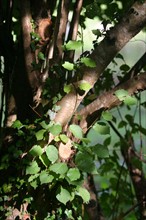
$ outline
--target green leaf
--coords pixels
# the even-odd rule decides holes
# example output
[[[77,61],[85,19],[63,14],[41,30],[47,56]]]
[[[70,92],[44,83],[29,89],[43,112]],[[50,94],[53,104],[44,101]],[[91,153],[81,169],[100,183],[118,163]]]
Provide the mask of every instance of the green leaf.
[[[93,151],[98,157],[103,158],[108,158],[109,156],[109,152],[107,146],[102,145],[98,144],[96,145],[93,147],[92,146]]]
[[[102,112],[102,116],[104,120],[105,119],[107,121],[111,121],[113,117],[111,113],[109,111],[106,111]]]
[[[41,184],[44,184],[52,182],[54,178],[53,176],[48,174],[47,171],[43,171],[39,174],[41,175],[39,176]]]
[[[67,177],[71,180],[69,181],[75,181],[80,178],[80,173],[78,168],[70,168],[67,173]]]
[[[43,150],[39,145],[35,145],[29,150],[31,151],[29,151],[32,156],[41,156],[43,154]]]
[[[120,101],[123,101],[127,96],[128,95],[128,91],[124,90],[125,89],[122,89],[115,91],[115,94]]]
[[[134,97],[132,97],[128,95],[129,96],[126,96],[125,100],[124,98],[124,103],[127,105],[133,105],[137,104],[137,99]]]
[[[118,58],[124,61],[124,59],[123,55],[119,53],[119,54],[116,55],[116,58]]]
[[[38,53],[38,58],[39,60],[43,60],[44,62],[45,58],[45,57],[43,53],[41,52]]]
[[[66,214],[67,218],[67,219],[71,220],[75,220],[74,219],[73,215],[72,210],[70,210],[66,209],[64,213]]]
[[[64,92],[68,94],[70,91],[71,93],[72,87],[72,85],[70,83],[69,85],[65,85],[64,88]]]
[[[55,142],[59,142],[60,140],[59,136],[55,136],[54,140]]]
[[[69,192],[65,189],[62,187],[61,188],[59,195],[58,193],[56,197],[58,200],[59,201],[65,205],[66,205],[67,202],[71,200],[71,196]]]
[[[60,134],[62,130],[62,126],[59,124],[56,124],[52,125],[49,129],[49,130],[51,133],[52,134],[55,136]]]
[[[90,194],[85,188],[81,187],[77,187],[77,191],[79,196],[82,198],[85,203],[88,203],[90,199]]]
[[[68,50],[75,50],[80,48],[81,46],[82,48],[82,42],[80,41],[70,41],[65,45],[65,49]]]
[[[38,173],[33,175],[32,175],[28,178],[28,182],[32,182],[33,180],[38,179],[36,178],[40,175]]]
[[[35,181],[30,182],[30,184],[35,190],[38,186],[37,180],[33,180]]]
[[[94,124],[93,129],[99,133],[99,134],[103,135],[110,134],[110,129],[108,125],[106,123],[102,122],[97,122],[99,123]]]
[[[74,64],[67,61],[65,61],[65,62],[62,66],[66,69],[70,71],[74,69]]]
[[[31,32],[30,34],[32,39],[33,40],[37,41],[41,40],[40,36],[35,32]]]
[[[118,125],[118,128],[122,128],[127,126],[127,122],[123,121],[120,121]]]
[[[86,152],[82,153],[84,152],[79,152],[76,154],[75,163],[79,169],[80,170],[84,172],[90,173],[94,171],[95,169],[95,165],[93,159],[93,157],[89,154]]]
[[[69,139],[65,134],[61,134],[60,136],[60,140],[64,143],[67,143]]]
[[[56,147],[52,145],[48,145],[46,149],[46,154],[49,160],[53,163],[58,159],[58,151]]]
[[[36,161],[34,161],[30,163],[26,168],[26,175],[29,174],[35,174],[39,172],[40,171],[40,167],[38,165]]]
[[[88,91],[93,87],[90,85],[91,84],[86,81],[82,81],[79,85],[79,88],[84,91]]]
[[[101,36],[101,31],[99,29],[95,29],[91,31],[93,32],[92,33],[97,36],[99,36],[97,37]]]
[[[69,126],[69,129],[76,138],[81,139],[83,138],[83,133],[81,127],[77,125],[73,124]]]
[[[35,133],[35,135],[37,139],[37,141],[42,140],[43,140],[44,136],[44,133],[47,131],[44,129],[43,129],[39,130],[39,131]]]
[[[14,128],[21,129],[24,125],[18,120],[17,120],[13,122],[12,127]]]
[[[4,192],[4,193],[8,193],[12,191],[12,184],[8,184],[4,183],[2,186],[2,188]]]
[[[120,70],[122,70],[126,72],[129,71],[130,67],[126,64],[122,64],[120,67]]]
[[[49,161],[47,156],[44,152],[44,154],[42,154],[39,158],[45,167],[48,167],[50,165],[50,161]]]
[[[47,130],[50,126],[50,124],[47,124],[46,121],[42,121],[41,123],[40,121],[40,125],[41,125],[43,129]]]
[[[82,59],[81,57],[81,62],[85,64],[87,66],[92,68],[97,66],[96,65],[95,61],[90,58],[84,57]]]
[[[99,13],[100,15],[100,11],[98,3],[99,0],[97,1],[90,1],[90,4],[87,4],[86,9],[85,16],[91,19],[95,18],[94,17],[98,16]],[[103,0],[102,0],[102,4],[103,2]]]
[[[92,141],[87,138],[82,138],[82,142],[86,143],[84,144],[88,144]]]
[[[56,173],[57,174],[65,174],[68,170],[67,164],[65,163],[56,163],[50,166],[50,170]]]

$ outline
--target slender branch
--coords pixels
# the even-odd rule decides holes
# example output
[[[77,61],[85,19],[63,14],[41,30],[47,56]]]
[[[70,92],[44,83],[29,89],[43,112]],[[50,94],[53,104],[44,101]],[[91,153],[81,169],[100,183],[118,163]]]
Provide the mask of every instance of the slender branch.
[[[139,165],[135,164],[132,163],[133,160],[137,159],[133,153],[133,151],[131,147],[127,148],[121,146],[121,151],[124,158],[125,158],[126,164],[128,168],[130,175],[135,191],[135,192],[137,199],[138,203],[140,203],[139,207],[140,219],[145,219],[146,201],[146,180],[144,176],[143,171],[139,169]],[[140,160],[139,161],[140,163]]]
[[[86,209],[88,213],[90,220],[104,220],[104,218],[102,214],[101,208],[98,200],[96,187],[95,186],[93,175],[89,174],[88,174],[87,178],[84,184],[85,188],[89,191],[90,195],[90,200],[89,204],[86,204]]]
[[[124,213],[122,214],[122,218],[124,218],[128,215],[136,208],[141,205],[141,203],[137,203],[135,204],[131,207]]]
[[[115,192],[116,190],[116,193],[114,199],[114,203],[112,211],[112,219],[115,219],[115,216],[117,212],[117,210],[119,206],[118,207],[119,204],[117,200],[118,194],[120,183],[121,178],[123,170],[124,164],[125,164],[125,160],[124,160],[120,168],[119,174],[117,178],[116,188]]]
[[[129,171],[130,176],[135,190],[135,192],[139,206],[140,219],[145,219],[146,201],[146,179],[145,179],[143,171],[141,170],[140,169],[139,163],[133,163],[132,160],[133,162],[137,158],[133,152],[133,150],[131,137],[132,136],[123,138],[119,132],[111,122],[110,123],[110,124],[115,133],[117,134],[121,141],[121,152],[124,159],[126,163],[127,167]],[[140,159],[139,162],[141,162]]]
[[[74,11],[72,19],[70,26],[70,30],[68,36],[68,41],[70,40],[74,40],[74,42],[77,38],[77,35],[78,31],[79,21],[80,13],[82,8],[83,0],[76,0],[76,2],[74,6]],[[73,51],[67,51],[65,54],[64,60],[74,61],[73,60],[75,51],[71,50]]]
[[[146,5],[146,1],[143,2],[145,3],[135,2],[133,5],[117,25],[108,32],[103,40],[91,54],[89,57],[94,60],[96,64],[96,68],[91,68],[84,66],[81,67],[79,71],[83,74],[82,80],[86,81],[93,87],[100,75],[115,56],[126,44],[129,40],[133,37],[145,26],[146,20],[146,15],[145,11]],[[61,108],[56,115],[55,120],[55,121],[60,123],[65,126],[67,122],[68,123],[72,116],[73,109],[78,107],[81,102],[88,92],[87,90],[83,95],[77,95],[77,99],[76,106],[75,105],[76,97],[75,99],[76,94],[74,90],[73,89],[70,93],[63,97],[63,98],[58,104]],[[76,84],[76,90],[81,82],[79,82],[79,80]]]
[[[69,10],[70,0],[60,0],[58,8],[58,15],[56,21],[54,35],[54,49],[53,62],[57,63],[62,59],[63,53],[62,45],[64,44],[65,37],[67,24],[68,20],[68,16]]]
[[[129,79],[134,77],[132,76],[136,76],[145,65],[146,67],[146,53],[143,54],[143,55],[136,63],[131,69],[123,78],[120,82],[119,85],[122,83],[127,81]]]

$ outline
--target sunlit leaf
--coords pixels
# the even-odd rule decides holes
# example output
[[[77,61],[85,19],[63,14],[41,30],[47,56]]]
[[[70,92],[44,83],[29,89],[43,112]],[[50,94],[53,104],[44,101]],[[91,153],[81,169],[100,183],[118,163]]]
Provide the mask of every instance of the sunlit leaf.
[[[35,181],[30,182],[30,184],[35,190],[38,186],[37,180],[33,180]]]
[[[55,124],[53,125],[49,128],[49,131],[55,136],[60,134],[62,130],[62,126],[59,124]]]
[[[87,191],[88,190],[82,187],[77,187],[77,191],[79,196],[83,199],[84,203],[88,203],[90,199],[90,193]]]
[[[42,140],[44,137],[44,133],[47,131],[44,129],[42,129],[40,130],[35,133],[36,138],[38,139],[36,140]]]
[[[93,129],[99,133],[100,134],[105,135],[110,133],[110,129],[108,125],[106,123],[102,122],[97,122],[99,123],[94,124]]]
[[[57,174],[65,174],[67,172],[68,168],[66,163],[63,163],[59,162],[61,163],[56,163],[50,166],[50,170],[56,173]]]
[[[43,149],[39,146],[41,145],[35,145],[29,150],[31,151],[29,151],[31,155],[35,156],[39,156],[43,154]]]
[[[64,92],[68,94],[70,91],[71,93],[72,87],[72,85],[70,83],[69,85],[65,85],[64,88]]]
[[[50,163],[50,162],[46,154],[44,154],[46,153],[42,154],[39,158],[41,162],[42,162],[45,167],[48,167]]]
[[[81,139],[82,139],[83,135],[83,133],[81,127],[77,125],[73,124],[69,126],[69,129],[76,138]]]
[[[45,57],[43,53],[41,52],[39,52],[38,55],[38,59],[41,60],[45,60]]]
[[[69,139],[65,134],[61,134],[60,136],[60,140],[64,143],[67,143]]]
[[[128,95],[128,91],[124,90],[125,89],[122,89],[115,91],[115,94],[120,101],[123,101],[126,97]]]
[[[48,145],[46,149],[46,154],[49,160],[53,163],[58,159],[58,151],[56,147],[52,145]]]
[[[96,65],[95,61],[90,58],[84,57],[82,59],[81,57],[81,62],[85,64],[86,66],[94,68],[92,67],[96,67]]]
[[[124,103],[127,105],[133,105],[137,104],[137,99],[134,97],[130,96],[126,96],[125,100],[124,98]]]
[[[47,130],[50,126],[50,124],[47,124],[46,121],[41,121],[40,124],[41,125],[43,129]]]
[[[18,120],[17,120],[13,122],[12,127],[14,128],[21,129],[24,125]]]
[[[67,173],[67,177],[72,181],[75,181],[80,178],[80,173],[78,168],[70,168]]]
[[[74,64],[67,61],[65,61],[65,62],[62,66],[66,69],[70,71],[74,69]]]
[[[37,179],[38,175],[39,176],[38,172],[37,174],[31,175],[30,176],[28,179],[28,182],[32,182],[33,180]]]
[[[86,81],[82,81],[79,85],[79,88],[82,90],[87,91],[91,89],[92,88],[91,84]]]
[[[62,187],[61,188],[59,195],[58,193],[56,197],[58,200],[59,201],[65,205],[66,205],[67,202],[71,200],[71,196],[69,192],[65,189]]]
[[[68,50],[75,50],[81,48],[82,44],[82,42],[80,41],[71,41],[71,40],[65,45],[65,49]]]
[[[29,174],[35,174],[39,172],[40,171],[40,167],[38,165],[36,161],[34,161],[30,163],[26,168],[26,175]]]
[[[41,175],[39,176],[41,184],[42,184],[53,182],[51,181],[55,178],[53,176],[48,174],[47,171],[43,171],[39,174]]]
[[[109,111],[106,111],[102,112],[102,117],[107,121],[111,121],[113,117],[112,115]]]

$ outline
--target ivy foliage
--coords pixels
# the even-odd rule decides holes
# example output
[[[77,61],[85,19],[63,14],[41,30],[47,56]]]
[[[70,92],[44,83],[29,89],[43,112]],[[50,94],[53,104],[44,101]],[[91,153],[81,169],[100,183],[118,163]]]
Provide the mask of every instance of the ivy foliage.
[[[54,220],[58,219],[63,220],[69,219],[74,220],[90,220],[88,212],[86,211],[86,207],[92,207],[92,193],[85,181],[92,177],[95,183],[95,189],[103,216],[107,219],[123,219],[126,215],[126,220],[140,219],[135,203],[136,199],[134,190],[127,167],[126,161],[123,156],[130,144],[133,152],[141,152],[141,156],[145,156],[142,136],[146,135],[145,123],[142,117],[144,116],[146,106],[145,93],[138,95],[132,95],[125,89],[115,89],[114,96],[121,103],[120,107],[111,109],[101,109],[97,117],[91,116],[92,124],[88,127],[85,133],[82,125],[83,115],[78,115],[77,123],[71,119],[65,128],[54,120],[56,115],[61,108],[58,104],[65,94],[77,93],[77,98],[87,93],[79,108],[83,108],[106,91],[113,89],[114,85],[119,83],[130,70],[131,67],[127,64],[122,54],[118,54],[112,62],[114,68],[108,67],[99,78],[94,87],[86,80],[81,80],[80,67],[84,66],[87,68],[96,68],[96,64],[95,60],[90,58],[90,52],[84,49],[86,43],[83,34],[87,27],[86,22],[87,20],[91,21],[98,18],[103,28],[90,30],[94,37],[91,50],[95,49],[111,27],[119,21],[125,11],[133,1],[97,0],[84,0],[79,23],[78,39],[65,41],[61,48],[64,54],[74,51],[78,57],[76,60],[63,59],[58,63],[53,63],[49,70],[49,76],[46,80],[43,90],[41,100],[43,116],[40,116],[35,109],[30,106],[38,118],[33,120],[15,120],[10,129],[10,135],[5,135],[9,140],[3,140],[4,144],[0,148],[1,152],[0,159],[0,219],[13,218],[40,220]],[[32,71],[38,70],[42,74],[42,67],[46,70],[48,67],[46,63],[48,53],[44,49],[40,50],[40,37],[36,31],[37,26],[32,19],[32,31],[30,35],[31,40],[30,47],[33,53],[39,50],[36,59],[31,63]],[[12,27],[14,42],[14,48],[18,48],[21,32],[19,2],[15,0],[13,12]],[[135,167],[140,170],[144,169],[145,165],[143,160],[139,160],[139,157],[133,157],[131,163]],[[3,82],[5,81],[3,66],[7,64],[2,62],[0,76]],[[75,1],[71,1],[71,14],[74,10],[73,6]],[[4,12],[6,9],[6,1],[3,1]],[[78,79],[78,85],[74,85],[74,79]],[[17,215],[14,217],[14,213],[17,209]],[[27,208],[23,209],[24,204]]]

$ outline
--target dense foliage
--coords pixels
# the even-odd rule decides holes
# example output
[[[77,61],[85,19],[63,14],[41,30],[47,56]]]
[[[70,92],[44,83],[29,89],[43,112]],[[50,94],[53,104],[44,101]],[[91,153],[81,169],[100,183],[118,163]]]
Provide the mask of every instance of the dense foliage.
[[[0,0],[0,77],[1,81],[0,154],[0,219],[10,220],[15,219],[51,220],[62,219],[88,220],[121,219],[132,220],[146,218],[146,196],[145,157],[146,129],[145,125],[146,101],[145,95],[146,83],[146,52],[139,57],[134,65],[130,66],[120,50],[139,32],[145,34],[146,14],[146,1],[86,0],[56,0],[52,1],[28,0],[21,1],[15,0]]]

